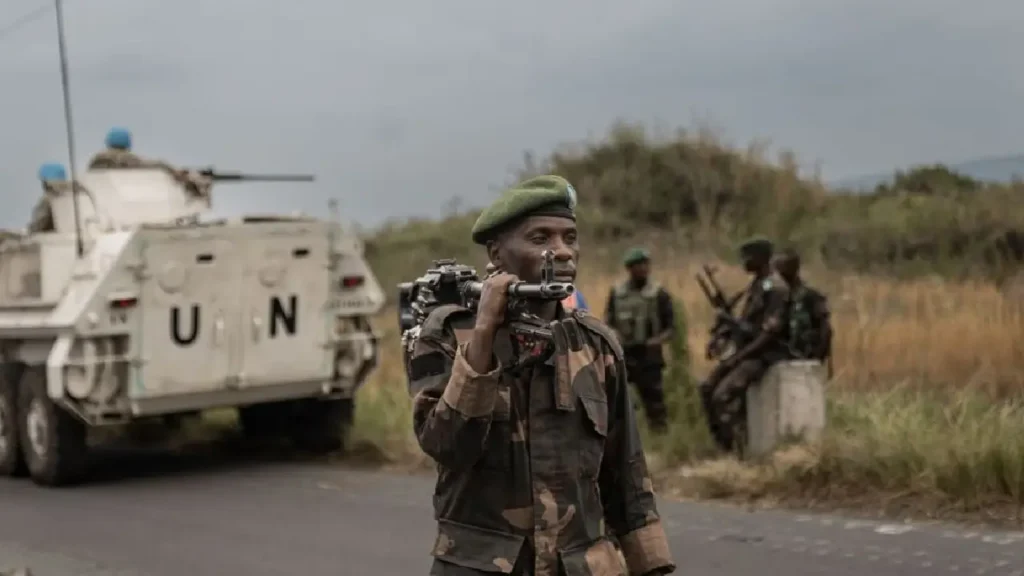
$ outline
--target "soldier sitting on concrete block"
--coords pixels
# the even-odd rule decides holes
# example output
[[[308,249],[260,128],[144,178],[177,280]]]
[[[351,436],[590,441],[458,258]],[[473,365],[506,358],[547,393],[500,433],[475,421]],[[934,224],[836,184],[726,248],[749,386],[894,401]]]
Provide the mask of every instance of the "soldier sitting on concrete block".
[[[786,310],[789,297],[787,286],[772,277],[773,244],[767,239],[758,237],[741,244],[740,254],[745,270],[752,276],[739,317],[734,320],[745,328],[733,334],[735,352],[721,360],[711,373],[698,387],[710,432],[717,445],[724,451],[742,451],[747,435],[746,411],[744,406],[748,388],[757,385],[770,367],[777,362],[791,357],[786,352],[787,331]]]
[[[773,267],[788,289],[786,348],[790,358],[772,365],[757,386],[749,389],[746,396],[748,433],[747,444],[747,455],[756,457],[769,453],[787,438],[809,441],[819,438],[825,426],[825,382],[831,375],[831,354],[832,330],[826,297],[805,283],[799,274],[800,257],[794,250],[786,250],[774,258]]]
[[[832,376],[832,331],[830,312],[826,296],[806,283],[800,275],[800,257],[793,249],[787,249],[777,256],[773,263],[774,269],[786,284],[789,290],[789,304],[787,308],[789,348],[796,358],[817,360],[828,366],[829,377]]]

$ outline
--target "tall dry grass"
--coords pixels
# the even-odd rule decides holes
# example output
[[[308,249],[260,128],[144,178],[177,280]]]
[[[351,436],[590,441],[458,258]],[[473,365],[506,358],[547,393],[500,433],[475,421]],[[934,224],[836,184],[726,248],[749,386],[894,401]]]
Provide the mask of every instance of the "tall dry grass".
[[[694,464],[713,456],[693,394],[688,365],[675,367],[665,382],[675,420],[667,435],[656,438],[645,432],[647,448],[662,469],[686,477],[690,492],[707,495],[859,497],[876,493],[918,496],[946,509],[976,510],[1024,502],[1024,409],[1019,401],[1024,380],[1024,304],[985,282],[954,282],[926,279],[905,281],[856,275],[833,275],[822,269],[811,269],[804,276],[830,296],[835,330],[835,377],[829,384],[829,430],[820,446],[787,452],[772,461],[754,466],[720,462]],[[385,335],[382,365],[359,394],[355,441],[374,444],[396,461],[423,461],[411,433],[411,402],[407,394],[393,309],[378,318],[378,327]],[[713,314],[693,278],[702,262],[695,258],[656,263],[655,276],[673,295],[686,324],[686,345],[692,352],[692,372],[699,377],[710,368],[702,353]],[[584,274],[577,282],[595,313],[600,314],[617,276]],[[719,264],[717,278],[728,291],[741,290],[747,279],[737,267]],[[677,364],[687,361],[677,349],[673,355]]]

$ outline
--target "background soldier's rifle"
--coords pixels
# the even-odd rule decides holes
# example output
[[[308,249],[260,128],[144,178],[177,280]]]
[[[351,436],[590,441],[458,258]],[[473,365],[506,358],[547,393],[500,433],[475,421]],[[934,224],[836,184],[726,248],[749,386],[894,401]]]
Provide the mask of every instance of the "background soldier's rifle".
[[[740,337],[752,335],[752,330],[742,330],[742,323],[735,318],[733,311],[744,292],[739,293],[730,298],[726,297],[721,287],[714,277],[715,269],[705,263],[702,267],[706,279],[699,273],[695,275],[697,281],[702,291],[716,312],[716,319],[710,330],[710,338],[707,349],[707,356],[708,360],[720,358],[730,345],[740,341]]]
[[[736,317],[733,311],[734,307],[745,292],[741,292],[730,299],[726,298],[720,286],[713,277],[714,269],[705,264],[703,268],[707,281],[697,273],[696,278],[701,289],[715,310],[715,322],[710,330],[711,336],[708,346],[708,359],[718,359],[732,345],[738,348],[753,341],[758,333],[758,329],[750,324]],[[790,343],[776,339],[785,349],[791,358],[804,358],[803,354],[796,350]]]
[[[484,284],[473,267],[457,263],[454,259],[435,260],[433,267],[416,280],[399,284],[399,324],[403,334],[403,344],[406,349],[418,335],[419,328],[433,310],[442,305],[454,304],[476,311]],[[514,335],[535,342],[552,342],[552,335],[547,322],[529,312],[530,301],[561,301],[576,291],[573,284],[554,280],[554,263],[553,252],[545,251],[540,283],[516,282],[508,286],[508,306],[506,327]],[[498,272],[489,268],[488,277]]]

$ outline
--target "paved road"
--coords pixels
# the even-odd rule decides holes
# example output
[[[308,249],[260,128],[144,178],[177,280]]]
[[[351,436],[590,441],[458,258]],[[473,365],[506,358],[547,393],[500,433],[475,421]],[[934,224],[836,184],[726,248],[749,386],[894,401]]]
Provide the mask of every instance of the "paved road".
[[[215,464],[164,455],[134,457],[105,463],[107,476],[72,490],[44,490],[26,481],[0,480],[0,568],[31,564],[36,576],[172,576],[413,575],[426,573],[433,536],[430,503],[433,479],[304,463],[239,462]],[[781,512],[748,512],[726,506],[662,501],[661,507],[681,573],[690,576],[761,576],[774,573],[789,576],[912,576],[965,575],[1024,576],[1024,535],[917,525],[879,523]]]

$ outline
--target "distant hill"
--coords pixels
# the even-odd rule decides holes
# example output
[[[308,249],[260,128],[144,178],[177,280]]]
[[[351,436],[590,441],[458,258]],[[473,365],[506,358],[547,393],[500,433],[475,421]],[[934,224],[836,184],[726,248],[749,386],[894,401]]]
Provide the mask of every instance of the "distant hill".
[[[1024,179],[1024,154],[1001,157],[985,158],[950,165],[950,168],[957,172],[978,180],[1008,183],[1015,177]],[[830,183],[831,187],[852,190],[872,190],[879,184],[893,180],[893,173],[869,175],[845,179]]]

